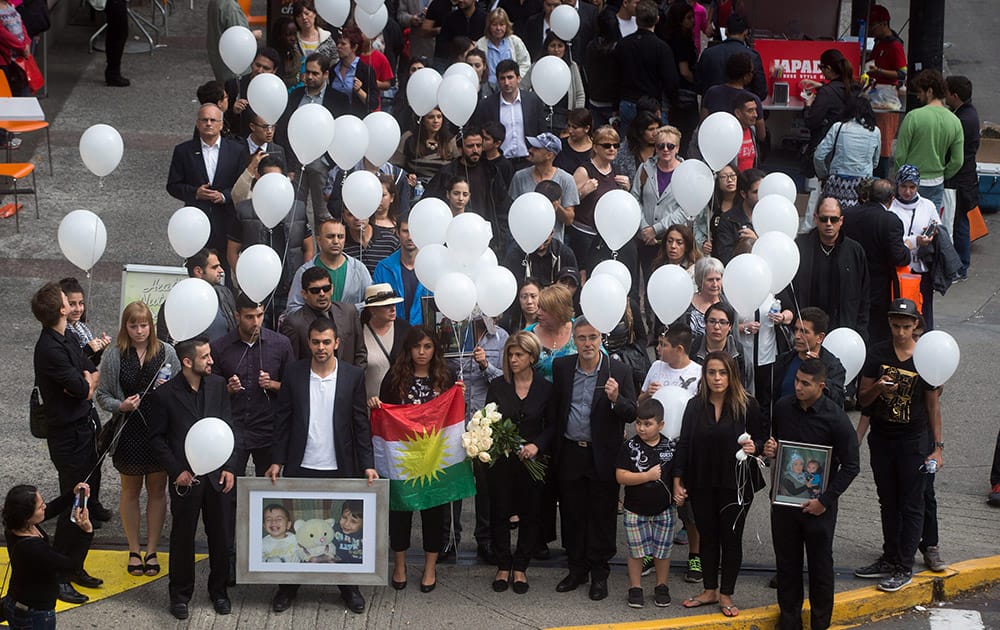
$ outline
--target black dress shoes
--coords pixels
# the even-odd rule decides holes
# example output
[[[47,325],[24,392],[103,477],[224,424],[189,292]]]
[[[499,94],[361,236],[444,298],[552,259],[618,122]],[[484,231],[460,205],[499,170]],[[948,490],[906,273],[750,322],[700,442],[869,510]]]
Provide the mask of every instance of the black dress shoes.
[[[120,75],[116,76],[110,76],[106,77],[106,85],[114,87],[126,87],[130,85],[130,80]]]
[[[179,620],[186,620],[189,616],[188,604],[184,602],[175,602],[170,605],[169,610],[173,617]]]
[[[81,569],[81,570],[71,576],[70,581],[80,586],[87,588],[98,588],[103,584],[103,580],[89,575],[86,571]]]
[[[607,579],[594,579],[591,584],[589,594],[590,599],[594,601],[599,601],[605,599],[608,595]]]
[[[365,608],[365,600],[357,586],[353,587],[346,587],[340,592],[347,608],[354,613],[359,614],[363,613]]]
[[[216,613],[220,615],[228,615],[232,612],[231,600],[227,597],[213,598],[213,607]]]
[[[290,608],[294,595],[286,591],[279,588],[272,601],[272,610],[277,613],[282,612]]]
[[[58,599],[67,603],[74,604],[81,604],[87,602],[89,597],[75,590],[71,584],[67,582],[59,585]]]
[[[578,576],[571,573],[558,583],[556,587],[556,591],[561,593],[573,591],[581,585],[587,582],[586,576]]]

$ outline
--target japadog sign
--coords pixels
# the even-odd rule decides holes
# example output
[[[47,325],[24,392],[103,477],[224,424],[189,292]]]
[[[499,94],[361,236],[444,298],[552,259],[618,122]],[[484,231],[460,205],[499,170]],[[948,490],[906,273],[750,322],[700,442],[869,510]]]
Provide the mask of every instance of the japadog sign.
[[[825,50],[833,48],[841,51],[854,68],[854,77],[857,78],[860,59],[860,48],[857,42],[782,40],[756,39],[753,48],[760,54],[767,81],[769,94],[773,83],[778,77],[789,84],[791,94],[796,95],[802,90],[799,84],[802,79],[810,79],[821,82],[826,82],[820,69],[820,57]]]

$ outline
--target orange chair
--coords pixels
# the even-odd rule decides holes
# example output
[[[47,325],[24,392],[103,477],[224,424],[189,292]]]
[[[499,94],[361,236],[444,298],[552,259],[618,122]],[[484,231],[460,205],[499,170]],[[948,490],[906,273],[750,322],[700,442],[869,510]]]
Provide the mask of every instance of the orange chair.
[[[50,176],[53,172],[51,146],[49,132],[49,123],[46,121],[0,121],[0,128],[12,134],[28,133],[44,129],[46,134],[46,140],[50,170]],[[0,71],[0,97],[11,97],[12,93],[5,74]],[[10,162],[11,158],[11,151],[8,141],[7,156],[7,161]]]
[[[239,5],[247,17],[248,22],[251,27],[266,27],[267,19],[266,15],[251,15],[251,0],[239,0]]]
[[[14,202],[16,223],[16,231],[19,232],[18,195],[30,194],[34,197],[36,212],[36,218],[40,218],[37,196],[37,190],[35,180],[34,164],[30,163],[2,163],[0,166],[0,177],[12,178],[12,187],[8,189],[0,189],[0,194],[4,195],[12,194],[14,198]],[[25,178],[30,174],[32,178],[32,184],[31,188],[17,188],[17,181]]]

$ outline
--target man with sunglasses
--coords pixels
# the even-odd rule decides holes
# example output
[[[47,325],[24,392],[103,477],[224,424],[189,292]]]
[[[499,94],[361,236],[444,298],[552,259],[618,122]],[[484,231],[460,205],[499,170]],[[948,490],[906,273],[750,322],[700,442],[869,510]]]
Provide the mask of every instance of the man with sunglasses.
[[[815,211],[814,218],[816,227],[809,232],[798,236],[796,241],[800,254],[800,265],[792,284],[799,308],[818,307],[830,317],[830,330],[842,327],[848,327],[858,331],[863,337],[867,335],[870,296],[867,258],[862,246],[842,233],[843,217],[839,202],[835,198],[828,197],[823,199]]]
[[[305,303],[303,307],[285,317],[280,326],[280,332],[288,337],[297,359],[306,359],[312,356],[309,341],[309,326],[315,320],[322,317],[332,320],[338,332],[339,344],[336,351],[337,359],[364,369],[367,365],[367,353],[358,312],[354,304],[332,301],[333,284],[325,269],[317,266],[305,270],[302,275],[302,287],[301,294]]]

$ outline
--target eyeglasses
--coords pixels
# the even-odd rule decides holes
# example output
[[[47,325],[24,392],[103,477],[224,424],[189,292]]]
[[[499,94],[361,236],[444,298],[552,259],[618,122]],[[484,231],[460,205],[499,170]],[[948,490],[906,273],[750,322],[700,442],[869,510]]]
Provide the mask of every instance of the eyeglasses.
[[[677,145],[673,143],[657,143],[655,148],[659,151],[667,150],[672,151],[676,149]]]
[[[575,338],[576,342],[581,344],[598,342],[601,338],[600,335],[577,335]]]
[[[597,145],[605,149],[619,149],[620,147],[620,143],[600,143]]]
[[[323,293],[328,293],[332,291],[332,284],[328,284],[324,285],[306,288],[310,294],[317,295]]]
[[[733,181],[737,180],[738,176],[734,173],[730,174],[721,174],[721,172],[718,176],[719,179],[725,181]]]
[[[254,122],[251,122],[250,124],[257,127],[270,131],[275,129],[277,125],[271,124],[258,124]]]
[[[841,216],[817,216],[817,221],[821,223],[827,223],[836,224],[840,222],[842,218]]]
[[[725,319],[718,319],[712,318],[706,320],[706,325],[716,327],[725,327],[730,325],[729,321]]]

